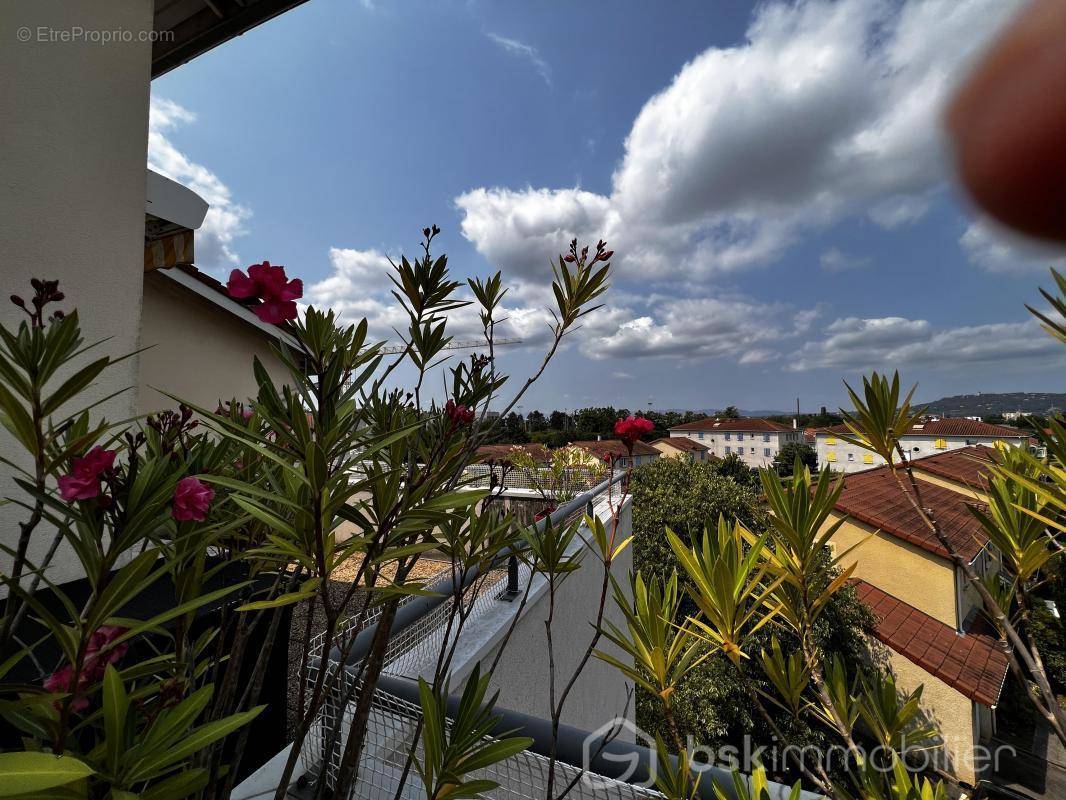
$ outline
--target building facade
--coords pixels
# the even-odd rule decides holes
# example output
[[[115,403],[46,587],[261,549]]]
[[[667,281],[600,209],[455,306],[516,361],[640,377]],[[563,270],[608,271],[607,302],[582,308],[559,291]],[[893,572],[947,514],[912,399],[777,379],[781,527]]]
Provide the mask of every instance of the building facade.
[[[900,439],[904,452],[909,460],[963,448],[981,445],[994,446],[1000,443],[1016,447],[1029,445],[1029,433],[1018,429],[964,418],[942,418],[916,424]],[[845,425],[839,425],[816,432],[816,448],[819,467],[847,473],[861,471],[884,465],[884,460],[868,450],[844,440],[842,436],[855,437]]]
[[[715,460],[709,454],[709,449],[703,442],[685,437],[672,436],[653,441],[649,444],[659,451],[663,457],[687,460],[694,463]]]
[[[779,452],[787,443],[803,443],[803,431],[768,420],[757,418],[716,418],[712,417],[673,427],[670,431],[670,438],[680,437],[694,440],[707,447],[708,456],[720,459],[735,454],[748,466],[754,468],[770,466]]]
[[[844,477],[845,487],[826,526],[839,525],[831,544],[838,553],[858,544],[841,566],[854,565],[853,577],[859,598],[873,609],[877,624],[871,638],[873,657],[886,663],[904,692],[923,686],[922,710],[941,732],[937,766],[972,786],[983,767],[979,746],[995,733],[995,712],[1008,668],[1008,657],[981,611],[981,600],[944,548],[913,509],[887,468],[875,468]],[[921,482],[923,502],[934,511],[951,546],[981,575],[993,575],[1001,562],[979,523],[967,507],[984,501],[984,482],[997,451],[982,447],[969,447],[914,460],[915,476]]]

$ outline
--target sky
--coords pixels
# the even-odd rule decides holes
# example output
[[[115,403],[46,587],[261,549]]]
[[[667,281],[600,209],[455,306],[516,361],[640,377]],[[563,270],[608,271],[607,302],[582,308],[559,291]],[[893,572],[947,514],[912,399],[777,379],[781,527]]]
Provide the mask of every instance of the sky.
[[[525,410],[582,407],[775,409],[837,407],[845,400],[842,383],[871,370],[898,370],[920,399],[982,391],[1066,391],[1063,350],[1028,315],[1053,267],[1066,270],[1066,252],[1015,237],[973,211],[952,177],[952,154],[941,125],[945,102],[969,65],[1020,4],[1007,0],[839,0],[835,2],[497,2],[312,0],[152,82],[149,165],[199,192],[212,206],[196,244],[198,266],[224,279],[230,270],[268,259],[304,281],[306,302],[334,308],[352,323],[365,316],[378,338],[397,340],[390,327],[403,322],[388,294],[388,257],[418,255],[421,228],[435,223],[443,230],[436,243],[458,279],[501,271],[510,290],[502,335],[521,338],[523,344],[500,349],[499,366],[517,381],[533,371],[549,339],[551,262],[574,238],[593,245],[601,237],[613,248],[612,285],[602,309],[590,314],[523,402]],[[473,316],[458,312],[449,323],[457,339],[478,336]]]

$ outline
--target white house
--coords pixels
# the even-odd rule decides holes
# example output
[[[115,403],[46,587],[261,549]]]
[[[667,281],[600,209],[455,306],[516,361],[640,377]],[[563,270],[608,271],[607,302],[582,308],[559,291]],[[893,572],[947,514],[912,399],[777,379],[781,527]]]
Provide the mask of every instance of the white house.
[[[746,465],[753,468],[770,466],[777,454],[786,443],[803,443],[803,431],[768,420],[759,418],[716,418],[710,417],[670,428],[670,438],[682,437],[698,441],[708,447],[708,456],[720,458],[733,454],[738,455]]]
[[[964,418],[943,418],[915,424],[900,440],[908,460],[947,451],[977,445],[993,446],[1000,442],[1012,446],[1029,446],[1029,433],[1015,428],[990,424]],[[819,466],[843,472],[854,472],[884,465],[884,460],[864,448],[844,441],[840,435],[851,436],[847,426],[840,425],[818,431],[816,435],[816,448]]]

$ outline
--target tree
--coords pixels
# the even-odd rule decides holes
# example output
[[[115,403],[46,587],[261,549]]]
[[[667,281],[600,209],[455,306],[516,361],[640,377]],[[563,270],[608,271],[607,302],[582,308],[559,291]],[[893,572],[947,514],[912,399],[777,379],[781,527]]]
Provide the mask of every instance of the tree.
[[[773,463],[774,468],[781,477],[788,477],[793,474],[795,462],[798,458],[800,463],[812,471],[818,469],[817,454],[814,448],[808,444],[797,442],[788,442],[781,448]]]
[[[757,472],[746,465],[737,453],[729,453],[715,466],[718,474],[730,478],[740,486],[754,486],[758,483]]]
[[[736,419],[741,417],[738,407],[730,405],[720,412],[719,412],[718,416],[728,419]]]
[[[526,420],[529,433],[534,433],[546,430],[548,427],[548,421],[544,414],[538,410],[534,410],[528,413]]]
[[[503,423],[502,438],[505,443],[520,444],[528,442],[529,438],[523,417],[515,412],[510,412],[504,419]]]
[[[571,427],[571,422],[570,418],[564,411],[554,410],[549,414],[549,427],[554,430],[559,430],[564,431]]]

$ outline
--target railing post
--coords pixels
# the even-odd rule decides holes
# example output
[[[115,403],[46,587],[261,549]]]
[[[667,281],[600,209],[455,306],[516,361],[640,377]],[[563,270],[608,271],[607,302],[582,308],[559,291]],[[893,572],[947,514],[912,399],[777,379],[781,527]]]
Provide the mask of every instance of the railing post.
[[[501,594],[499,599],[509,602],[513,601],[520,593],[519,586],[519,582],[518,557],[513,554],[508,557],[507,572],[507,585],[505,591]]]

